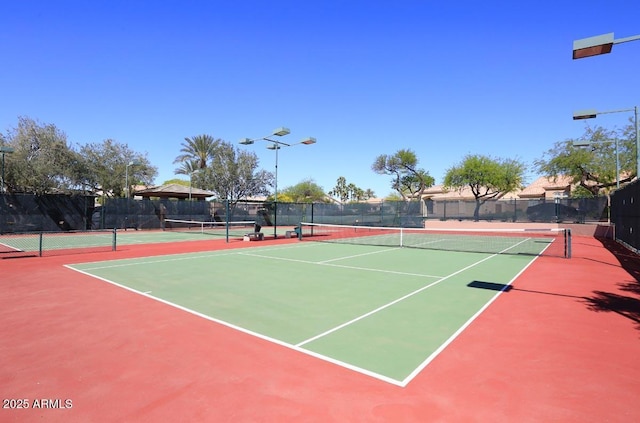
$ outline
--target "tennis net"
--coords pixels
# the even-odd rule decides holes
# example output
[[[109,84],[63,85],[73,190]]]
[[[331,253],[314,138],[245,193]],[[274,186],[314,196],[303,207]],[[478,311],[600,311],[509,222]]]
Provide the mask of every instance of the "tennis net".
[[[62,254],[74,254],[84,252],[115,251],[116,247],[116,230],[96,230],[94,231],[37,232],[27,232],[4,234],[0,234],[0,258],[10,258],[32,256],[46,256]]]
[[[499,254],[543,255],[571,258],[571,235],[569,229],[456,229],[410,228],[363,226],[356,226],[310,223],[300,223],[300,239],[305,240],[365,245],[404,247],[439,250]]]
[[[164,231],[170,231],[192,233],[199,233],[208,235],[223,236],[229,235],[235,237],[241,237],[248,233],[255,232],[259,232],[260,228],[254,221],[232,221],[228,222],[224,221],[201,221],[172,219],[165,219]]]

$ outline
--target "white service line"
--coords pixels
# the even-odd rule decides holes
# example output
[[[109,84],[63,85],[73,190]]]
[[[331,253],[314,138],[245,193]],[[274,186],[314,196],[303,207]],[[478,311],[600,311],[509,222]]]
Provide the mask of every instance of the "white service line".
[[[272,260],[287,261],[313,265],[335,267],[356,270],[372,272],[394,274],[398,275],[431,278],[441,278],[442,276],[415,273],[396,271],[361,267],[335,264],[325,261],[319,262],[297,259],[276,257],[257,254],[241,253],[241,255],[244,255]]]
[[[342,324],[301,342],[295,346],[300,347],[313,341],[328,335],[343,328],[363,319],[381,311],[417,294],[442,282],[443,281],[452,277],[492,258],[497,256],[501,253],[513,248],[519,244],[527,240],[523,240],[523,241],[500,252],[484,258],[442,278],[401,297],[366,313]]]

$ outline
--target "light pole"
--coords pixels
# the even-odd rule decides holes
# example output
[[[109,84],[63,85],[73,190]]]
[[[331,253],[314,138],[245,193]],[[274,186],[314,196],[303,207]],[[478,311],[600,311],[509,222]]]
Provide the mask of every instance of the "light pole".
[[[635,146],[636,144],[636,179],[640,181],[640,133],[638,119],[638,105],[633,108],[599,112],[593,109],[574,112],[573,119],[575,120],[579,120],[595,118],[601,114],[605,114],[627,112],[634,112]],[[616,140],[616,156],[618,153],[618,146]],[[617,157],[618,175],[619,180],[619,165]]]
[[[137,160],[132,160],[126,165],[125,170],[125,180],[126,198],[130,198],[130,190],[128,178],[128,170],[130,166],[134,166],[142,164],[141,163],[141,162]]]
[[[189,173],[190,178],[189,181],[189,194],[188,198],[190,202],[192,199],[192,195],[193,175],[200,172],[201,170],[200,168]]]
[[[124,228],[126,232],[128,222],[129,214],[129,204],[130,190],[128,176],[128,170],[130,166],[140,165],[141,163],[140,161],[136,160],[132,160],[126,165],[125,170],[125,178],[126,200],[126,212]]]
[[[0,187],[1,188],[3,194],[5,191],[5,154],[10,154],[14,152],[14,148],[6,146],[1,146],[0,148],[0,152],[2,155],[2,164],[1,175],[2,177]]]
[[[614,39],[614,33],[609,33],[592,37],[576,40],[573,43],[573,59],[577,59],[610,53],[614,44],[618,44],[633,41],[640,40],[640,35],[633,36],[619,39]]]
[[[270,135],[254,139],[244,138],[239,143],[243,145],[248,145],[252,144],[256,141],[266,141],[272,144],[266,147],[271,150],[275,150],[275,183],[274,206],[274,238],[277,238],[277,206],[278,184],[278,150],[283,147],[290,147],[301,144],[308,145],[316,143],[316,139],[312,137],[308,137],[297,143],[290,144],[270,138],[270,136],[284,136],[290,134],[290,129],[282,127],[273,131]]]

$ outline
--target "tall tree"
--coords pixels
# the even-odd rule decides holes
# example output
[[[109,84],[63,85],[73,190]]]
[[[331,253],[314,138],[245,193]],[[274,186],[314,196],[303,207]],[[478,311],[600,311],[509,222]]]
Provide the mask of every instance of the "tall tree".
[[[322,187],[320,186],[311,179],[306,179],[295,185],[285,188],[282,193],[289,201],[299,203],[327,202],[326,195]],[[280,194],[278,200],[281,201]]]
[[[546,151],[541,159],[535,161],[534,164],[539,172],[551,177],[556,177],[562,175],[571,177],[572,183],[577,184],[582,188],[581,192],[587,192],[596,197],[604,189],[609,189],[616,186],[618,176],[621,183],[629,182],[636,176],[635,149],[635,131],[630,125],[621,131],[607,130],[601,127],[587,127],[584,134],[579,139],[570,139],[556,142],[552,148]],[[620,174],[616,176],[616,142],[618,146],[618,150],[620,166]],[[588,148],[575,146],[574,144],[589,144]]]
[[[339,199],[343,203],[347,202],[349,198],[349,194],[348,185],[345,177],[341,176],[337,179],[335,187],[328,194]]]
[[[421,196],[424,191],[435,183],[434,178],[430,176],[428,172],[418,167],[418,159],[416,155],[412,150],[406,149],[401,149],[392,155],[381,155],[376,158],[372,166],[372,170],[379,174],[384,174],[394,176],[391,184],[391,188],[399,193],[404,200],[407,200],[409,196],[416,198]]]
[[[214,158],[216,150],[222,140],[216,139],[212,136],[207,134],[202,134],[190,138],[186,136],[180,150],[181,154],[176,157],[173,163],[194,162],[194,160],[198,169],[203,169],[207,168],[210,161]]]
[[[78,189],[82,184],[84,167],[83,159],[69,144],[65,133],[52,124],[43,124],[29,117],[19,117],[17,127],[9,130],[3,141],[7,145],[15,149],[13,154],[5,155],[5,183],[9,192],[27,192],[40,194]]]
[[[125,197],[128,188],[135,185],[142,184],[150,185],[157,174],[157,168],[151,165],[145,155],[137,153],[130,149],[127,144],[123,144],[111,139],[106,139],[99,143],[89,143],[81,147],[80,153],[84,157],[87,168],[87,184],[94,192],[101,191],[104,196]]]
[[[347,187],[348,188],[349,196],[351,200],[356,202],[361,201],[365,198],[365,191],[354,184],[350,183]]]
[[[445,187],[457,189],[470,188],[475,198],[476,203],[474,214],[475,219],[479,219],[479,209],[487,200],[495,198],[502,194],[511,192],[521,187],[524,179],[524,173],[527,167],[521,162],[514,159],[495,159],[482,155],[467,155],[459,164],[448,169],[444,179]]]
[[[230,200],[233,206],[238,200],[251,197],[267,195],[270,187],[274,185],[274,175],[270,172],[258,169],[259,161],[255,153],[239,149],[227,142],[219,140],[214,150],[210,165],[198,173],[198,178],[202,178],[203,188],[216,192],[217,198]]]
[[[357,186],[353,183],[347,183],[346,178],[341,176],[337,179],[335,187],[327,194],[333,197],[338,198],[340,202],[345,203],[348,201],[361,201],[374,197],[374,192],[370,189],[365,190]]]
[[[198,166],[200,166],[200,161],[197,159],[187,159],[179,163],[181,165],[175,169],[174,174],[190,175],[189,176],[202,169]]]

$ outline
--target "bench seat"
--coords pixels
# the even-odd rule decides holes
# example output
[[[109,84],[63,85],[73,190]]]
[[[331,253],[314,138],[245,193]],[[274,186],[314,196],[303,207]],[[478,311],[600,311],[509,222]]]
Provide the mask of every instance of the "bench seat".
[[[244,235],[243,240],[246,241],[260,241],[264,239],[264,234],[261,232],[251,232],[253,233],[248,233]]]

